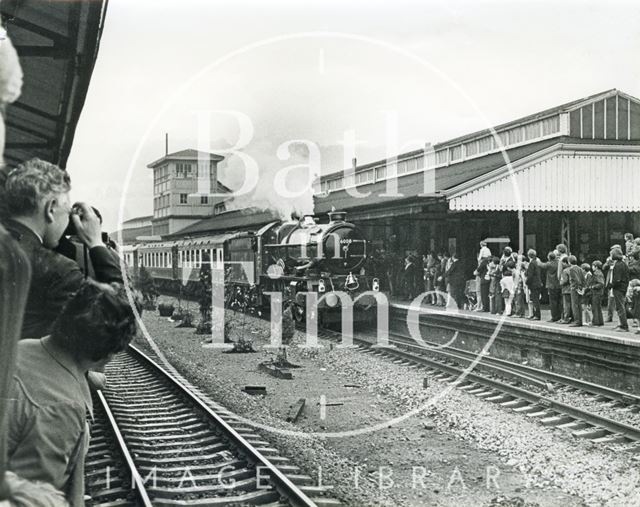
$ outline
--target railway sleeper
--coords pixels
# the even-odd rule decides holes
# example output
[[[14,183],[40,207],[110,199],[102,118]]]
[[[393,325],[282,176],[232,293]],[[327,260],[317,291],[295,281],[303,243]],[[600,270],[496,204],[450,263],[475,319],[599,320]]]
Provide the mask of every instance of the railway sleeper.
[[[539,421],[545,426],[556,426],[574,421],[574,419],[569,416],[556,414],[556,415],[551,416],[543,418]]]
[[[188,440],[201,437],[211,436],[211,431],[207,430],[197,432],[188,434],[169,434],[159,435],[151,433],[152,434],[131,434],[127,435],[127,441],[144,441],[154,443],[155,441]]]
[[[334,487],[329,485],[321,486],[309,486],[303,485],[298,488],[306,494],[312,496],[317,496],[325,494]]]
[[[190,417],[192,418],[185,419],[178,422],[173,420],[169,421],[160,422],[160,420],[152,421],[143,421],[145,428],[157,428],[178,427],[180,428],[191,427],[198,424],[205,424],[201,419],[194,417]],[[132,427],[136,427],[140,425],[141,421],[129,421],[119,420],[119,425],[123,428]]]
[[[592,441],[599,443],[612,443],[610,444],[628,442],[628,439],[622,435],[616,434],[611,434],[601,437],[593,438]]]
[[[487,389],[486,387],[478,386],[480,387],[475,387],[472,389],[465,391],[467,392],[474,395],[487,391]]]
[[[536,412],[527,413],[526,416],[532,418],[547,418],[556,413],[547,409],[543,409]]]
[[[126,414],[119,414],[118,417],[119,420],[128,421],[139,424],[145,424],[149,423],[166,421],[166,416],[137,416]],[[190,419],[194,417],[192,412],[187,412],[185,413],[172,416],[172,420],[181,420]]]
[[[264,455],[270,455],[270,456],[274,455],[278,455],[280,451],[278,449],[271,447],[259,446],[261,447],[255,447],[255,449],[259,452]]]
[[[126,427],[129,425],[122,425],[122,428],[126,430],[127,433],[147,435],[145,434],[171,434],[175,433],[182,434],[186,432],[193,431],[204,430],[209,428],[206,423],[198,422],[199,423],[182,426],[179,426],[174,423],[169,427],[146,427],[143,429],[132,427]]]
[[[110,405],[114,406],[114,408],[125,406],[136,408],[141,407],[170,407],[182,404],[181,401],[177,396],[165,396],[163,397],[150,397],[146,399],[117,401],[110,401]]]
[[[326,497],[314,497],[313,500],[317,507],[338,507],[342,505],[342,503],[335,499]]]
[[[514,409],[529,406],[529,402],[525,401],[526,400],[518,399],[517,398],[501,403],[500,402],[500,406],[507,408],[510,408]]]
[[[134,507],[137,505],[132,501],[124,499],[119,499],[113,501],[94,503],[93,504],[94,507]]]
[[[205,474],[194,474],[189,468],[188,482],[191,482],[191,477],[196,484],[213,481],[221,482],[227,482],[232,479],[237,480],[249,478],[255,478],[255,471],[242,467],[229,471]],[[155,484],[161,484],[171,488],[172,484],[185,482],[186,469],[183,469],[181,475],[169,476],[160,476],[159,474],[154,477]]]
[[[105,466],[112,465],[114,462],[113,458],[109,457],[99,457],[101,458],[89,459],[85,460],[85,469],[89,470],[89,469],[101,467],[104,468]]]
[[[196,456],[205,452],[215,452],[227,449],[227,445],[224,443],[211,444],[190,449],[185,447],[181,444],[176,444],[174,448],[156,449],[136,448],[135,452],[139,456],[157,455],[158,456],[172,456],[188,458]]]
[[[147,447],[156,449],[161,448],[169,448],[177,446],[184,447],[202,446],[204,445],[213,444],[221,442],[220,438],[213,436],[210,437],[190,440],[186,441],[182,440],[178,443],[170,441],[158,442],[151,442],[139,441],[137,445],[142,445],[143,447]]]
[[[172,408],[166,407],[150,407],[146,406],[138,407],[132,407],[129,405],[115,403],[114,405],[108,400],[110,406],[117,405],[117,410],[113,410],[118,413],[127,413],[131,414],[150,413],[158,417],[162,416],[165,417],[171,415],[187,413],[192,414],[192,410],[186,407],[176,407]]]
[[[163,496],[181,496],[196,493],[217,496],[221,496],[221,493],[232,493],[238,490],[245,492],[249,491],[253,491],[257,489],[255,473],[249,470],[245,470],[245,476],[228,479],[224,479],[216,475],[206,478],[185,473],[184,477],[176,479],[174,483],[165,484],[161,481],[157,479],[153,481],[153,486],[147,486],[148,492],[157,494]]]
[[[173,464],[175,465],[180,464],[184,465],[200,463],[204,460],[209,460],[221,462],[226,458],[227,454],[226,453],[231,451],[228,447],[227,449],[217,452],[209,454],[202,454],[190,457],[189,456],[181,457],[177,456],[165,458],[157,458],[141,456],[136,456],[134,460],[142,465],[167,464]]]
[[[91,444],[96,443],[100,443],[104,441],[106,441],[106,434],[105,432],[102,428],[98,427],[97,429],[96,425],[92,425],[91,430]]]
[[[156,390],[149,391],[145,385],[138,388],[140,389],[144,389],[145,392],[140,394],[127,394],[119,397],[122,401],[127,402],[142,403],[155,402],[163,400],[174,400],[178,397],[173,393],[167,393],[167,388],[159,388]]]
[[[187,474],[181,484],[174,488],[170,487],[163,487],[156,485],[147,485],[147,493],[164,497],[171,497],[182,496],[190,494],[203,494],[216,496],[220,496],[223,492],[228,499],[228,492],[239,491],[245,492],[258,491],[255,474],[251,474],[250,477],[234,481],[233,486],[216,480],[214,484],[198,485],[197,481]]]
[[[170,498],[154,498],[153,502],[155,506],[160,507],[191,506],[205,506],[210,507],[217,506],[241,504],[254,505],[261,505],[270,502],[277,502],[281,496],[274,490],[263,490],[257,491],[253,491],[245,494],[233,496],[228,495],[215,498],[199,498],[195,499],[181,500]]]
[[[154,377],[150,375],[143,378],[127,379],[127,382],[110,382],[106,390],[110,392],[124,393],[127,394],[136,392],[139,386],[144,386],[147,388],[147,392],[157,392],[161,390],[166,390],[167,388],[166,384]]]
[[[490,401],[494,403],[500,403],[512,400],[513,398],[510,396],[505,394],[499,393],[492,396],[485,398],[486,401]]]
[[[211,474],[216,473],[216,476],[220,470],[224,468],[241,469],[247,469],[247,461],[234,458],[232,459],[210,464],[195,464],[189,467],[189,471],[192,473]],[[185,467],[181,466],[170,466],[160,467],[142,464],[137,468],[143,476],[155,473],[161,473],[167,476],[169,475],[179,477],[183,476],[185,472]]]
[[[522,406],[511,409],[515,412],[525,414],[533,412],[538,411],[542,408],[540,405],[534,404],[529,404]]]
[[[591,439],[601,438],[607,436],[611,434],[611,432],[603,428],[596,427],[592,427],[581,430],[572,431],[572,436],[579,438],[583,438],[593,440]]]
[[[92,440],[89,447],[89,452],[103,452],[109,448],[109,446],[105,438],[99,438],[101,439],[96,439],[95,443],[92,438]]]
[[[490,389],[482,392],[476,393],[475,394],[476,397],[481,398],[488,399],[488,397],[491,397],[496,395],[496,391]]]
[[[96,477],[104,477],[106,473],[107,467],[101,467],[99,468],[94,468],[89,471],[85,471],[85,479],[88,479]],[[108,466],[110,473],[113,471],[115,472],[112,475],[114,478],[120,475],[116,472],[120,469],[117,466],[118,463],[114,460]]]
[[[593,426],[586,422],[577,420],[574,420],[574,421],[558,425],[556,426],[559,428],[567,429],[572,430],[579,430],[593,427]]]
[[[117,475],[108,477],[103,472],[102,476],[86,481],[86,485],[94,488],[110,486],[110,489],[123,488],[123,479]],[[128,482],[127,485],[128,488]]]
[[[97,505],[94,503],[98,500],[100,507],[122,505],[134,505],[131,501],[125,498],[131,495],[131,490],[127,487],[114,487],[112,488],[100,490],[92,494],[93,505]]]
[[[255,447],[262,446],[266,446],[270,445],[270,442],[264,441],[265,440],[253,439],[246,439],[248,443]]]

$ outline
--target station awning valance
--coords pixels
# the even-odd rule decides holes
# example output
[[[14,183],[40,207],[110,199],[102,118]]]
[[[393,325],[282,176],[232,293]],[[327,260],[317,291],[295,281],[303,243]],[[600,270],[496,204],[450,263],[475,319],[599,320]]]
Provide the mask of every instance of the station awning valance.
[[[559,143],[511,164],[506,164],[498,169],[456,187],[446,193],[450,210],[514,211],[636,212],[640,211],[640,199],[638,192],[640,185],[640,145],[599,145],[563,144]]]

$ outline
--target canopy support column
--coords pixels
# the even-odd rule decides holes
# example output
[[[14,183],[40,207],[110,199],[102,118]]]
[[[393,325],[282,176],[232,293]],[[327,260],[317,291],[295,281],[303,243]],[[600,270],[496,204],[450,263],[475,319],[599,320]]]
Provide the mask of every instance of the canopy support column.
[[[519,245],[518,250],[519,254],[524,255],[524,240],[525,236],[524,231],[524,214],[522,210],[518,210],[518,231]]]

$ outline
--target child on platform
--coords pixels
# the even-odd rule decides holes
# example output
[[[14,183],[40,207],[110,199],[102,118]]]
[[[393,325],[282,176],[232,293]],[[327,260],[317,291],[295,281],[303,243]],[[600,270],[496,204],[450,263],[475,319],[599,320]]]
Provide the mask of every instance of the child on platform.
[[[591,302],[590,289],[591,279],[593,276],[591,272],[591,268],[588,263],[584,263],[580,266],[584,274],[585,280],[584,289],[578,289],[578,293],[581,297],[582,317],[583,324],[591,326],[593,318]]]

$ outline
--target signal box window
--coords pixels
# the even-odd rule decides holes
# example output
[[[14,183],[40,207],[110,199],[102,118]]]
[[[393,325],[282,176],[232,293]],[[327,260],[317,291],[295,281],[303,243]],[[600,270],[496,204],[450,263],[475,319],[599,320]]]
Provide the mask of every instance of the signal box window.
[[[201,196],[201,204],[208,204],[208,196]]]

